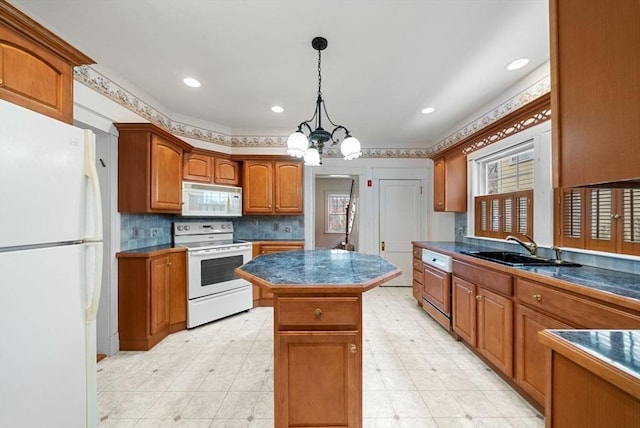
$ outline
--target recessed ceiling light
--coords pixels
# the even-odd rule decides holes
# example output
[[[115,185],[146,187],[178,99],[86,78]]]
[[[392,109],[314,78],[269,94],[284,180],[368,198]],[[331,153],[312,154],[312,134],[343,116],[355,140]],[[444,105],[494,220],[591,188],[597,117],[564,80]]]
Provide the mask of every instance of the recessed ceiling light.
[[[423,114],[429,114],[434,112],[435,110],[435,108],[431,107],[427,107],[421,110],[422,115]]]
[[[271,107],[271,111],[277,113],[281,113],[285,110],[280,106],[275,105]]]
[[[529,61],[527,58],[522,58],[515,60],[507,65],[506,69],[510,71],[513,71],[521,68],[527,65]]]
[[[194,78],[188,77],[183,79],[184,84],[185,84],[188,86],[196,88],[201,86],[201,83],[197,80]]]

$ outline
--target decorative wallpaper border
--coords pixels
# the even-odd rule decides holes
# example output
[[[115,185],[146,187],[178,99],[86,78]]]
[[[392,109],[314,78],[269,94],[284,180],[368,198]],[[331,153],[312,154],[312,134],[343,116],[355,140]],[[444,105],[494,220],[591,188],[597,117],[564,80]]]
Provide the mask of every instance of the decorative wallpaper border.
[[[89,66],[84,65],[74,68],[74,79],[127,109],[139,115],[154,124],[177,136],[181,136],[229,147],[242,147],[269,148],[286,146],[286,136],[251,136],[231,135],[215,130],[195,126],[173,120],[160,111]],[[517,109],[547,93],[550,92],[550,77],[547,76],[522,92],[498,106],[492,110],[431,147],[423,149],[406,148],[402,149],[386,148],[362,149],[362,158],[428,158],[431,154],[436,153],[452,145],[489,125]],[[342,157],[338,148],[324,148],[323,157],[328,158],[338,158]]]

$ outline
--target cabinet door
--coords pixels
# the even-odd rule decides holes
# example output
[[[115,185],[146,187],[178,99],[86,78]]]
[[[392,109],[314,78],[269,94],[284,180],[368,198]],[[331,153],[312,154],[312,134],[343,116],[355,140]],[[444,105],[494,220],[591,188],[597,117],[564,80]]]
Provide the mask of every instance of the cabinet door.
[[[185,153],[183,176],[184,180],[194,181],[208,183],[212,183],[212,173],[213,167],[212,158],[203,154],[193,153]]]
[[[169,316],[170,332],[174,332],[186,328],[187,310],[186,281],[186,252],[181,252],[177,253],[171,253],[169,256],[170,269],[169,296]]]
[[[218,158],[214,158],[214,182],[218,184],[232,185],[236,186],[240,184],[240,166],[238,162],[227,159]]]
[[[466,156],[459,154],[447,155],[445,162],[445,211],[452,212],[465,212],[467,209],[467,165]]]
[[[167,330],[169,323],[169,299],[170,257],[168,256],[157,257],[150,259],[150,335],[153,336]]]
[[[477,311],[477,348],[484,356],[506,375],[511,377],[513,374],[513,302],[508,298],[499,295],[478,286],[476,299],[478,304]]]
[[[425,264],[424,267],[423,297],[446,314],[450,314],[450,275],[447,273],[431,267]]]
[[[542,314],[519,303],[516,308],[516,383],[529,394],[541,405],[545,406],[546,378],[547,374],[546,361],[546,347],[536,339],[538,331],[545,329],[570,329],[573,328],[564,323]]]
[[[73,123],[73,73],[71,65],[29,40],[15,33],[7,27],[0,24],[0,98],[65,122]]]
[[[640,48],[640,6],[637,0],[619,0],[615,2],[571,0],[552,0],[550,4],[552,85],[553,136],[559,162],[559,183],[554,183],[554,187],[569,187],[635,178],[639,176],[638,161],[640,153],[637,137],[640,133],[640,79],[640,55],[636,55]],[[597,161],[597,168],[585,167]]]
[[[243,162],[243,213],[248,214],[273,213],[273,161],[262,161],[248,160]]]
[[[288,251],[299,250],[303,249],[304,243],[296,244],[272,244],[262,243],[260,246],[260,254],[266,254],[282,252]]]
[[[445,163],[444,158],[438,159],[434,160],[434,188],[433,192],[434,204],[434,211],[445,211]]]
[[[354,331],[318,331],[311,335],[307,332],[281,332],[277,334],[277,346],[275,380],[274,384],[276,404],[275,427],[354,427],[361,419],[362,400],[361,396],[362,376],[360,368],[362,359],[358,333]]]
[[[181,212],[182,208],[182,149],[177,147],[169,141],[157,135],[152,135],[151,152],[151,201],[150,205],[152,209],[163,210],[169,210],[177,212]]]
[[[453,325],[453,329],[461,338],[472,346],[476,347],[476,286],[453,275],[452,282],[453,308],[452,307]]]
[[[275,161],[275,213],[286,213],[291,214],[296,213],[303,214],[303,166],[300,162],[284,161]]]

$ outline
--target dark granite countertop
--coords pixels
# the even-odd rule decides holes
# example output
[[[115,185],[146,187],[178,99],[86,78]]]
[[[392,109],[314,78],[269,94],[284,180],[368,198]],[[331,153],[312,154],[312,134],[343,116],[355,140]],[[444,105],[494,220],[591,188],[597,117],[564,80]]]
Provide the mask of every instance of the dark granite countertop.
[[[530,273],[590,288],[596,290],[638,300],[640,301],[640,275],[587,266],[576,267],[534,266],[512,267],[506,268]],[[416,241],[415,244],[437,251],[439,250],[450,255],[460,254],[464,251],[491,251],[496,249],[489,246],[481,246],[454,242]]]
[[[559,339],[563,340],[605,363],[625,372],[639,380],[640,380],[640,330],[547,330],[547,332]]]
[[[374,287],[395,277],[400,275],[401,271],[395,266],[378,256],[369,254],[339,250],[297,250],[280,253],[265,254],[250,261],[236,270],[239,276],[255,281],[272,288],[302,288],[307,286],[316,287],[351,288],[365,290]]]

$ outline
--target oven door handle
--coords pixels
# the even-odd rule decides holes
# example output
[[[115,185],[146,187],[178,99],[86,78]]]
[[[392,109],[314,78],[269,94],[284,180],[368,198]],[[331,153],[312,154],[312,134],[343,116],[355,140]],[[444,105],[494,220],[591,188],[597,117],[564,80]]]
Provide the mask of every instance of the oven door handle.
[[[251,249],[234,248],[229,250],[222,251],[210,250],[197,250],[188,252],[189,257],[197,257],[199,258],[213,256],[217,256],[224,257],[238,255],[243,255],[244,253],[251,252]]]

